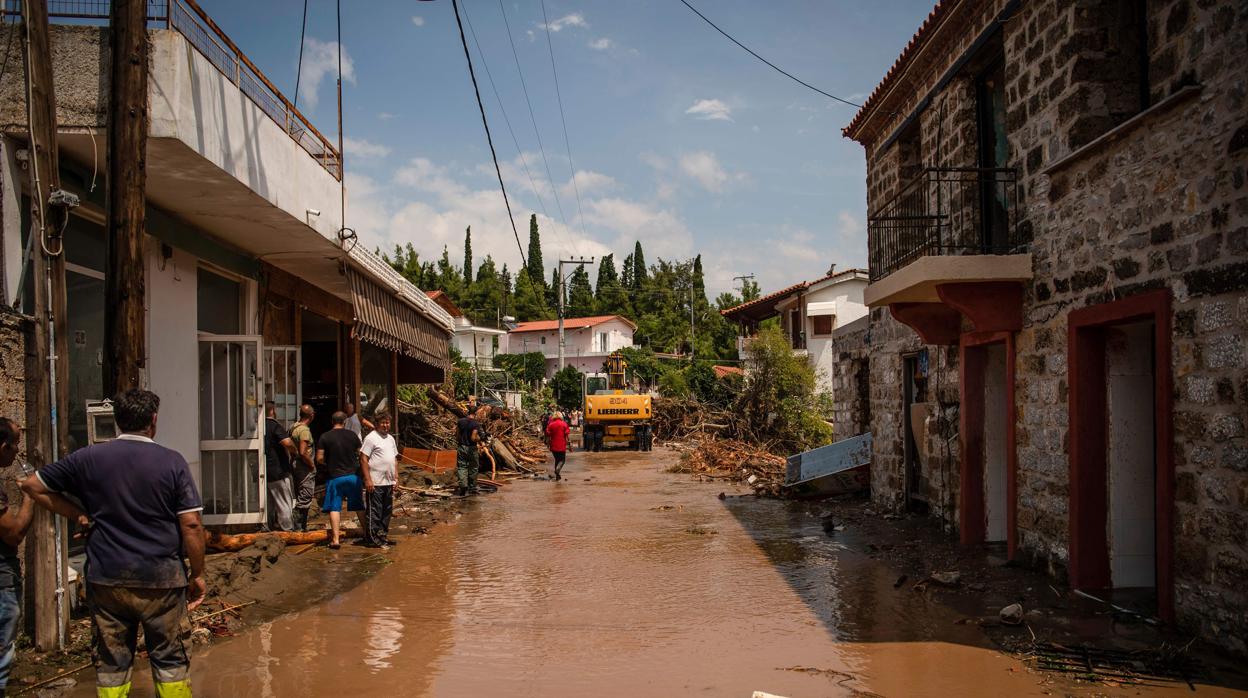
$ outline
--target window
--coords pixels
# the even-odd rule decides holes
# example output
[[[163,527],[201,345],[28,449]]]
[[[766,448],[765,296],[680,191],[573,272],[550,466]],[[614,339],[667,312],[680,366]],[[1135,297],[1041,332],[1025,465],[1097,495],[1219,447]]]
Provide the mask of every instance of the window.
[[[599,332],[599,343],[601,352],[608,352],[609,343],[608,338],[609,336],[607,332]]]
[[[243,290],[241,282],[199,267],[197,277],[197,303],[198,331],[222,335],[237,335],[242,333],[241,311],[243,298]]]
[[[543,345],[547,344],[546,343],[546,337],[544,336],[543,335],[540,339],[540,343]]]
[[[820,315],[812,317],[813,327],[813,334],[816,336],[822,336],[831,335],[833,330],[833,322],[834,316],[830,315]]]

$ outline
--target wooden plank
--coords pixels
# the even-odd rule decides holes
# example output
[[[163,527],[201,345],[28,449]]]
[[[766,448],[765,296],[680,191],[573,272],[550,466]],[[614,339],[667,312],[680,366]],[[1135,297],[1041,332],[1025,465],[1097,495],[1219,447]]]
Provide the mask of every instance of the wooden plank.
[[[145,226],[146,145],[149,128],[148,89],[148,65],[150,48],[146,27],[146,0],[113,0],[110,23],[112,55],[110,77],[108,133],[107,270],[105,288],[107,317],[106,324],[104,393],[108,395],[145,384],[145,319],[144,306],[145,284],[142,249]]]

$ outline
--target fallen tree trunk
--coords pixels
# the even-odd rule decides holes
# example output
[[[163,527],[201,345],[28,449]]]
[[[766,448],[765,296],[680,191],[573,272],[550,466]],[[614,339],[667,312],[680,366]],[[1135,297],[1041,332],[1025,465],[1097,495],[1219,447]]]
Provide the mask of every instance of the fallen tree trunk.
[[[301,532],[272,532],[248,534],[236,534],[232,535],[215,532],[208,532],[206,544],[209,550],[217,552],[235,552],[244,549],[265,538],[275,538],[283,541],[288,545],[312,544],[323,542],[329,539],[330,532],[326,530]],[[357,529],[343,529],[340,534],[344,537],[356,537],[363,534]]]
[[[431,400],[458,418],[462,418],[467,416],[467,412],[456,403],[452,398],[445,395],[434,386],[427,387],[427,393]]]

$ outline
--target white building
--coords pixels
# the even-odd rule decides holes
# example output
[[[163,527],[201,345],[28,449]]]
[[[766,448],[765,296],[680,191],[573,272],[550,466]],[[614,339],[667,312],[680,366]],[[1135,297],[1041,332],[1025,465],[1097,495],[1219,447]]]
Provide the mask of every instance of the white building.
[[[262,409],[266,399],[276,402],[280,419],[292,421],[301,402],[316,408],[315,434],[328,428],[330,414],[352,400],[365,415],[384,408],[394,411],[398,383],[441,383],[447,370],[452,320],[434,301],[351,239],[339,239],[341,159],[332,142],[317,131],[196,6],[171,1],[163,28],[152,29],[148,102],[150,129],[146,143],[146,221],[142,244],[146,345],[143,382],[162,399],[157,441],[183,454],[202,492],[206,524],[257,524],[266,515]],[[62,417],[69,430],[69,449],[87,445],[86,402],[105,398],[104,333],[115,313],[103,300],[108,267],[105,251],[106,136],[108,27],[79,25],[54,24],[51,34],[61,187],[80,196],[64,230],[68,310],[55,331],[68,340],[69,406]],[[15,51],[15,64],[0,87],[0,275],[5,303],[31,310],[30,276],[22,276],[26,231],[21,223],[35,187],[26,161],[30,147],[21,56]],[[10,415],[27,424],[47,424],[47,415]],[[21,24],[5,24],[7,32],[21,32]]]
[[[428,296],[452,317],[454,325],[453,345],[460,353],[463,359],[478,369],[487,370],[495,368],[494,357],[500,354],[508,353],[508,331],[506,330],[474,325],[471,319],[466,316],[442,290],[425,291]]]
[[[868,271],[860,269],[849,269],[809,282],[802,282],[768,295],[723,311],[725,318],[738,323],[740,330],[738,341],[739,358],[746,359],[745,346],[757,332],[759,323],[769,318],[777,317],[795,352],[808,357],[817,372],[817,392],[832,394],[834,357],[832,349],[832,335],[836,329],[865,316],[869,311],[863,301],[863,294],[869,279]]]
[[[637,326],[625,317],[617,315],[608,315],[580,318],[568,318],[564,320],[565,351],[565,363],[584,373],[601,373],[606,356],[617,350],[633,346],[633,336]],[[558,371],[559,336],[557,320],[542,320],[520,323],[511,331],[507,341],[510,353],[542,352],[546,358],[546,374],[548,378]]]

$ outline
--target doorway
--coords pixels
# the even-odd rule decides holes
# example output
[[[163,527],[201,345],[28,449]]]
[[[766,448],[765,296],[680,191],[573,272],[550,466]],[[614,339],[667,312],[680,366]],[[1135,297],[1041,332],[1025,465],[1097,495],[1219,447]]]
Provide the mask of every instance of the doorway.
[[[960,422],[961,478],[959,495],[960,539],[964,544],[1005,543],[1010,560],[1015,554],[1016,477],[1014,383],[1014,341],[1011,332],[984,334],[969,333],[962,336],[960,390],[961,401]]]
[[[1169,292],[1163,290],[1075,311],[1070,315],[1070,398],[1071,582],[1075,588],[1113,590],[1117,600],[1168,620],[1173,618],[1173,475]]]
[[[315,415],[310,427],[314,437],[318,439],[320,435],[331,428],[331,417],[334,411],[341,409],[338,386],[340,377],[339,326],[338,322],[304,309],[300,318],[301,382],[303,401],[313,407]]]
[[[904,488],[907,508],[922,512],[928,509],[927,483],[922,461],[922,452],[918,435],[924,431],[926,418],[928,356],[926,350],[912,355],[903,356],[903,409],[902,413],[904,438],[903,448],[904,466]]]

